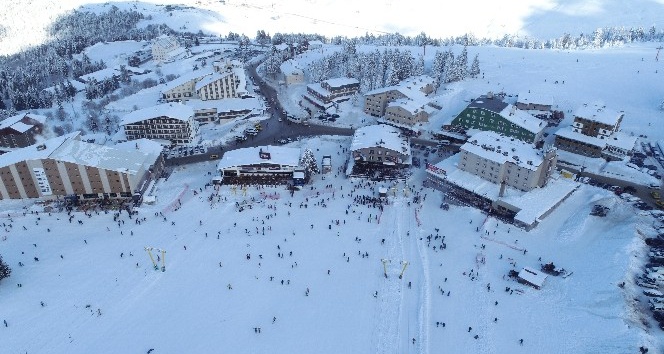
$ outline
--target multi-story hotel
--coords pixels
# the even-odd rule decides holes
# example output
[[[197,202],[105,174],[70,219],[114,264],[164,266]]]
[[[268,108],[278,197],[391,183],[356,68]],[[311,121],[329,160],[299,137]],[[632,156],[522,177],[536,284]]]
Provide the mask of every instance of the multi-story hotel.
[[[163,158],[161,154],[161,146],[153,142],[145,141],[137,141],[124,146],[110,147],[80,141],[79,132],[55,138],[8,153],[0,156],[0,199],[50,198],[75,195],[81,198],[130,198],[136,193],[141,193],[152,179],[159,176],[163,168]]]
[[[181,103],[166,103],[159,105],[150,107],[135,111],[124,116],[121,122],[127,140],[133,140],[142,138],[156,140],[166,140],[171,142],[171,144],[187,144],[192,143],[198,131],[199,124],[194,118],[194,109]]]

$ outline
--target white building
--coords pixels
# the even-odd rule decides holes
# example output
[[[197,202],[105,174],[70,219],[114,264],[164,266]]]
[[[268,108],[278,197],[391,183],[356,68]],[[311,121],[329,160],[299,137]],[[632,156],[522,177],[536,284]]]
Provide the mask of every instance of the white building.
[[[142,138],[156,140],[166,140],[173,144],[188,144],[193,142],[198,131],[199,126],[198,122],[194,120],[194,109],[181,103],[167,103],[135,111],[124,116],[120,124],[123,128],[125,136],[127,140],[133,140]]]
[[[460,160],[458,168],[497,184],[504,183],[508,186],[524,191],[528,191],[536,188],[545,186],[555,169],[557,161],[557,157],[555,148],[543,152],[534,148],[532,144],[526,143],[515,138],[506,137],[494,132],[486,131],[474,134],[460,149]]]
[[[291,59],[283,62],[280,66],[280,69],[284,77],[284,81],[286,85],[290,85],[302,83],[304,82],[304,71],[299,67],[297,63]]]
[[[425,75],[419,76],[406,79],[397,85],[380,88],[369,91],[365,95],[365,103],[364,112],[376,117],[381,117],[385,115],[388,104],[397,100],[406,99],[416,102],[422,105],[428,104],[427,95],[434,91],[434,79]]]
[[[214,71],[204,70],[198,70],[184,75],[168,83],[162,92],[162,100],[169,102],[182,102],[190,99],[211,100],[215,100],[241,97],[247,94],[245,73],[242,63],[236,60],[228,61],[213,62]]]
[[[49,198],[74,195],[84,199],[101,198],[130,198],[135,193],[141,193],[149,181],[159,176],[163,168],[163,159],[161,155],[161,148],[117,147],[109,147],[80,141],[80,132],[75,132],[20,149],[0,156],[0,199]]]
[[[198,70],[183,75],[167,83],[166,84],[162,91],[162,100],[168,102],[184,102],[190,99],[196,99],[196,83],[208,76],[212,75],[211,71]]]
[[[152,56],[154,61],[160,63],[166,62],[182,56],[186,53],[185,48],[182,47],[176,38],[165,35],[162,35],[154,40],[151,47],[152,51]]]

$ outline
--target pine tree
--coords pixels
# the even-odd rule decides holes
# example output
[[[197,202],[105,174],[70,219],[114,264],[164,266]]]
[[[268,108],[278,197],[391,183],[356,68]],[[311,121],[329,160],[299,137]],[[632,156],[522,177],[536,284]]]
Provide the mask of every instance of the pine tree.
[[[476,54],[473,60],[469,73],[472,78],[476,78],[480,73],[480,68],[479,63],[478,54]]]
[[[311,176],[311,175],[320,173],[316,159],[314,153],[309,149],[305,149],[302,156],[300,160],[300,165],[305,169],[305,173],[307,177]]]
[[[418,58],[413,67],[413,68],[412,72],[413,76],[420,76],[424,74],[424,58],[422,55],[418,55]]]
[[[10,276],[11,272],[11,268],[3,261],[2,256],[0,256],[0,280],[1,280]]]

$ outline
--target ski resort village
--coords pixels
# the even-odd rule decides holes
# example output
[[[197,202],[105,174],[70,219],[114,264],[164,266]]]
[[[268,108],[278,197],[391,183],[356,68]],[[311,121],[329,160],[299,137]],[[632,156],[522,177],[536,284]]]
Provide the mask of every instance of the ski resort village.
[[[312,12],[305,1],[300,9],[277,4],[194,1],[190,5],[117,2],[84,5],[73,11],[54,5],[42,42],[19,45],[13,22],[0,23],[0,40],[19,47],[0,57],[0,350],[5,353],[664,353],[664,62],[662,25],[594,22],[581,34],[501,36],[399,34],[368,21],[358,34],[332,34],[343,23]],[[293,15],[309,24],[297,30],[271,30]],[[662,13],[662,3],[638,1],[644,12]],[[252,21],[253,33],[231,29]]]

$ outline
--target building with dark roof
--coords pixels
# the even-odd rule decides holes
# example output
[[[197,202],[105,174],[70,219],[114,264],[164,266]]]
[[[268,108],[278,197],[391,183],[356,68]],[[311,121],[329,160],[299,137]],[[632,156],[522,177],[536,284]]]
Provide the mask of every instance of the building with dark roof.
[[[6,118],[6,119],[0,122],[0,147],[15,148],[25,147],[34,144],[36,141],[34,137],[42,132],[44,123],[46,119],[44,116],[28,113],[26,114],[21,114]]]
[[[504,102],[500,96],[489,94],[481,96],[471,102],[450,124],[454,126],[459,126],[466,129],[476,129],[484,131],[492,131],[509,137],[513,137],[531,143],[536,143],[542,140],[543,135],[543,131],[546,126],[544,122],[508,103]]]

